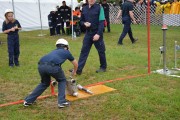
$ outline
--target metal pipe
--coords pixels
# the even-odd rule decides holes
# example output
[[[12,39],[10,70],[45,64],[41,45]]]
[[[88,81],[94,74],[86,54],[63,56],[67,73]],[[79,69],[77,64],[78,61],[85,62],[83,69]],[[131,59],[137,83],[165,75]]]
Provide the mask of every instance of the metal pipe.
[[[71,20],[72,26],[71,24],[72,28],[72,31],[71,29],[72,33],[72,41],[73,39],[74,31],[73,30],[73,26],[74,28],[73,23],[73,0],[71,0]]]
[[[15,13],[15,11],[14,0],[12,0],[12,4],[14,16],[14,18],[16,18]]]
[[[167,26],[165,25],[164,24],[162,28],[163,32],[163,73],[166,74],[166,34]]]
[[[177,67],[177,52],[176,54],[177,51],[177,47],[176,49],[177,43],[177,41],[175,41],[174,52],[175,65],[175,70]]]
[[[147,39],[148,53],[148,74],[152,73],[151,72],[150,65],[151,58],[150,60],[150,0],[148,0],[147,7]]]
[[[42,22],[41,11],[40,0],[38,0],[39,12],[40,18],[41,30],[41,34],[40,37],[42,34]]]

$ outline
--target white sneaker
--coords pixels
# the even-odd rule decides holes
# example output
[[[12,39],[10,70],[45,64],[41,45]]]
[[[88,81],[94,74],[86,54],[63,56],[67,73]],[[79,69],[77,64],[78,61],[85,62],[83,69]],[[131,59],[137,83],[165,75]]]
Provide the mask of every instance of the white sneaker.
[[[70,102],[66,102],[68,101],[65,102],[61,104],[58,104],[58,107],[61,108],[69,107],[70,106]]]
[[[25,100],[23,104],[25,107],[32,105],[34,103],[27,103]]]

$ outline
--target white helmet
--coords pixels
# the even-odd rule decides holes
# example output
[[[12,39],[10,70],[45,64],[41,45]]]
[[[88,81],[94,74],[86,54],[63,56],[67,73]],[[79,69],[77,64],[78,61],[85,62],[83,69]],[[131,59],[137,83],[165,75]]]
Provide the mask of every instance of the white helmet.
[[[67,48],[69,48],[69,44],[68,44],[67,40],[60,38],[62,39],[58,39],[56,42],[56,45],[60,44],[63,45],[67,46]]]
[[[6,16],[7,13],[12,13],[14,12],[10,9],[6,9],[4,15]]]

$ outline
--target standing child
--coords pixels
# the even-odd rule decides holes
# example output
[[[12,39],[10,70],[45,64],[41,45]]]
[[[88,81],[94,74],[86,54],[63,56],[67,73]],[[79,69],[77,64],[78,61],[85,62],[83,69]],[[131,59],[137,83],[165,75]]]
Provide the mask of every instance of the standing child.
[[[5,12],[5,21],[3,23],[2,29],[3,33],[7,34],[8,45],[9,61],[9,66],[12,67],[13,67],[15,63],[16,66],[19,66],[19,60],[18,60],[20,52],[19,47],[19,38],[18,31],[21,30],[21,26],[19,22],[17,21],[19,20],[14,19],[13,15],[13,11],[10,9],[6,9]]]

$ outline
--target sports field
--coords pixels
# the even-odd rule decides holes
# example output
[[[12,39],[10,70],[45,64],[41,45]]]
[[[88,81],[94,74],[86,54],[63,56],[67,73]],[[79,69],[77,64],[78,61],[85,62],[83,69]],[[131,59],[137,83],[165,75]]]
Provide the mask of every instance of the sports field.
[[[35,105],[25,108],[22,104],[4,107],[0,107],[0,119],[3,120],[58,120],[62,119],[67,120],[110,120],[139,119],[176,120],[180,119],[180,79],[152,73],[152,74],[141,77],[108,83],[104,84],[117,90],[115,91],[79,100],[73,102],[69,108],[62,109],[58,109],[57,104],[57,97],[52,97],[38,101]],[[99,58],[96,50],[93,45],[83,72],[81,76],[76,76],[77,82],[84,86],[102,81],[111,80],[118,78],[124,78],[129,76],[133,76],[147,74],[148,65],[147,62],[147,28],[143,25],[132,25],[133,35],[139,39],[136,44],[131,44],[128,36],[125,37],[123,46],[118,46],[117,41],[122,30],[123,26],[121,25],[111,25],[111,33],[104,32],[104,39],[106,47],[106,54],[108,66],[107,72],[103,73],[94,73],[99,67]],[[12,68],[8,67],[8,59],[7,44],[5,43],[0,45],[0,104],[11,102],[23,99],[29,94],[40,81],[40,77],[37,70],[37,64],[40,58],[55,48],[55,43],[59,36],[52,37],[48,36],[50,31],[46,30],[42,32],[48,35],[38,38],[39,31],[20,32],[20,67],[16,67]],[[151,71],[163,68],[162,61],[160,64],[160,59],[161,55],[159,49],[162,44],[162,33],[161,26],[151,26],[150,35],[151,33]],[[177,41],[180,46],[180,27],[168,27],[167,34],[167,68],[174,68],[174,41]],[[84,34],[82,34],[74,40],[71,40],[71,36],[64,35],[60,37],[67,39],[70,45],[70,50],[76,59],[78,60],[83,40]],[[62,67],[69,78],[69,74],[68,70],[73,67],[68,60]],[[0,40],[6,43],[6,35],[0,33]],[[178,58],[177,65],[180,69],[180,51],[177,52]],[[51,89],[47,89],[43,95],[49,94]]]

